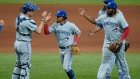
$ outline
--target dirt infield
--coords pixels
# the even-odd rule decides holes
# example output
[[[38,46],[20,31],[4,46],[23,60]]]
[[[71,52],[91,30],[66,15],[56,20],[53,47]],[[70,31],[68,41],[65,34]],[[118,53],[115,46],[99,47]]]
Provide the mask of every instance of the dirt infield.
[[[63,9],[68,13],[68,20],[74,23],[79,27],[82,32],[82,35],[79,43],[79,47],[82,53],[83,52],[100,52],[102,51],[102,47],[104,36],[103,30],[96,34],[90,37],[87,36],[87,31],[94,28],[95,25],[94,25],[90,23],[85,19],[78,14],[78,9],[82,7],[83,8],[86,10],[87,14],[88,14],[94,17],[97,17],[98,11],[103,7],[101,6],[68,6],[46,5],[39,5],[39,6],[41,9],[39,11],[35,12],[33,19],[36,21],[37,25],[40,23],[41,17],[41,13],[46,10],[52,13],[52,18],[49,24],[50,25],[54,22],[56,21],[55,12],[56,14],[58,10]],[[19,8],[20,10],[21,5],[0,5],[0,19],[3,19],[5,22],[6,23],[3,29],[0,33],[0,52],[14,52],[15,31],[15,19],[18,15],[20,13]],[[127,51],[130,52],[140,52],[140,27],[139,29],[140,23],[140,15],[139,17],[140,10],[140,6],[119,6],[119,8],[123,13],[127,21],[130,26],[130,30],[131,30],[129,35],[128,38],[131,44],[131,48]],[[32,48],[33,52],[58,52],[58,48],[56,40],[53,34],[47,36],[45,35],[44,34],[43,30],[41,35],[40,35],[33,33]]]

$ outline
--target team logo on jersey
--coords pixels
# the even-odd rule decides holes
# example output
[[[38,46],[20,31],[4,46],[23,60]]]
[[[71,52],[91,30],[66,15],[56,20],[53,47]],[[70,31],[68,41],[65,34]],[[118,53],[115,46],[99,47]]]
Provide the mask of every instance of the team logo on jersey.
[[[118,28],[116,28],[111,31],[115,31],[114,32],[118,31]]]
[[[65,38],[63,39],[67,41],[69,40],[69,37],[67,37]]]

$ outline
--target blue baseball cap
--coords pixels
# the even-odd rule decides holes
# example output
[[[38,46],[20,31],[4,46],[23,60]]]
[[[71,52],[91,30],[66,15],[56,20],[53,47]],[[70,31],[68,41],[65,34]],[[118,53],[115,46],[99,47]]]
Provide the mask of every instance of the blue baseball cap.
[[[67,17],[67,13],[63,10],[59,10],[57,13],[56,15],[55,13],[55,16],[66,17]]]
[[[113,1],[111,2],[109,2],[106,7],[109,8],[117,9],[117,4]]]

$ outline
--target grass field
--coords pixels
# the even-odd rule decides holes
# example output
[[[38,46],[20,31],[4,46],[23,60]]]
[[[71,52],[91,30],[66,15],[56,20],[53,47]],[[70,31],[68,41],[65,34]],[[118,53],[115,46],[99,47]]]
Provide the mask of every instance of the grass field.
[[[67,74],[66,76],[65,72],[64,72],[59,59],[59,53],[33,53],[32,56],[31,63],[32,65],[30,73],[30,79],[68,79]],[[77,79],[96,79],[97,72],[101,62],[101,53],[81,53],[80,55],[76,55],[73,62],[72,67],[75,72]],[[15,54],[13,53],[0,53],[0,79],[10,79],[15,63]],[[140,54],[138,53],[126,53],[126,59],[128,63],[131,77],[133,79],[140,79],[140,75],[139,77],[140,71],[139,73],[140,67],[140,61],[139,63],[140,58]],[[118,79],[118,75],[117,72],[116,67],[115,65],[112,74],[112,79]]]
[[[0,0],[0,4],[21,4],[22,2],[22,4],[28,1],[29,1],[33,2],[37,4],[58,4],[56,5],[60,4],[64,4],[67,5],[65,4],[79,5],[103,5],[103,1],[102,3],[103,0]],[[140,0],[126,0],[128,1],[124,0],[116,0],[114,1],[118,3],[116,4],[123,5],[140,5]]]

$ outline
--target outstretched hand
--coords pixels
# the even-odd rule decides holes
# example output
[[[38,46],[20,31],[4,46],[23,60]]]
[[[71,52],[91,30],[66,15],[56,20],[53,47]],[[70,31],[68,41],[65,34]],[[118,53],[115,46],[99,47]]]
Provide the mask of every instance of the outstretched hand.
[[[45,21],[46,22],[48,22],[51,18],[51,13],[49,13],[46,18]]]
[[[90,38],[91,35],[93,35],[93,31],[89,30],[87,33],[87,34]]]
[[[47,14],[47,11],[44,11],[42,14],[42,19],[45,19]]]
[[[84,14],[85,16],[85,10],[83,8],[79,8],[79,14],[83,16]]]
[[[42,20],[44,20],[44,22],[48,22],[51,18],[51,13],[47,14],[47,11],[44,11],[42,14],[42,18],[43,16]]]
[[[3,26],[4,25],[4,21],[2,20],[0,20],[0,25]]]

